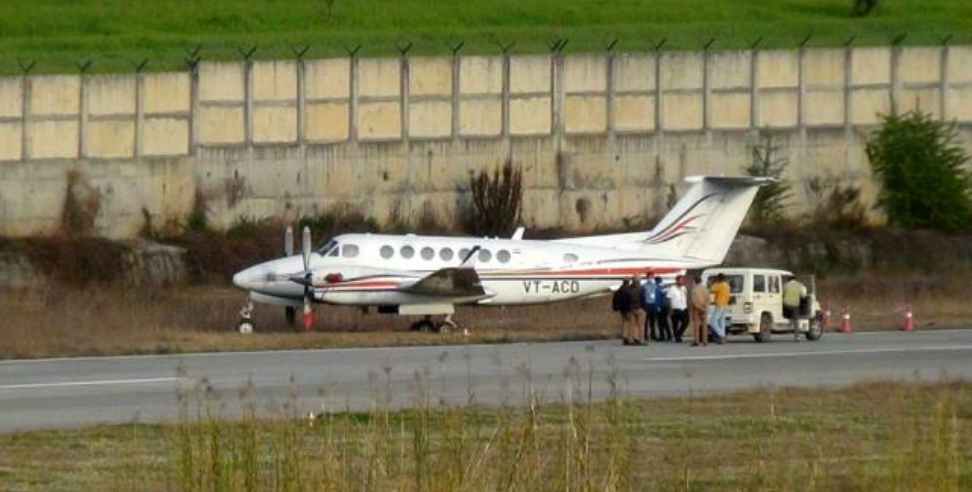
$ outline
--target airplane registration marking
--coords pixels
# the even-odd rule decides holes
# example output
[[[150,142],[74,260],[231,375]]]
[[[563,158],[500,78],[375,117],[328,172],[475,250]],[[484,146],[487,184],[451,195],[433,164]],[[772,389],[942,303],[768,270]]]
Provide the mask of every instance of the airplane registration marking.
[[[522,281],[524,293],[538,295],[547,293],[556,294],[575,294],[580,292],[580,282],[577,280],[526,280]]]

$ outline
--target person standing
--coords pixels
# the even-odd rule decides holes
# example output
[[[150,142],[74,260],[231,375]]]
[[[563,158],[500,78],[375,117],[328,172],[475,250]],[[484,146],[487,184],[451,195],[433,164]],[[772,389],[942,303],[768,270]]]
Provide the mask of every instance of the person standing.
[[[640,287],[640,304],[645,313],[644,328],[644,339],[649,340],[657,340],[655,312],[655,293],[656,285],[654,281],[654,275],[648,271],[646,281]]]
[[[628,303],[627,294],[630,284],[629,280],[625,279],[620,287],[615,292],[612,298],[612,310],[618,313],[621,321],[620,326],[620,336],[624,345],[629,345],[633,342],[628,335],[628,318],[630,310]]]
[[[688,324],[687,294],[685,284],[685,280],[684,276],[680,275],[675,278],[675,283],[668,287],[666,294],[671,307],[671,328],[675,343],[682,343],[682,338]]]
[[[712,285],[710,289],[713,298],[714,304],[712,324],[714,330],[719,336],[718,340],[721,344],[726,335],[726,317],[731,296],[731,289],[726,279],[724,274],[720,273],[716,276],[716,280]]]
[[[636,274],[632,278],[627,291],[627,301],[631,308],[631,315],[629,319],[630,326],[629,331],[630,335],[634,341],[634,344],[643,344],[647,343],[647,339],[640,336],[642,332],[642,327],[644,323],[644,312],[641,308],[641,281],[640,276]]]
[[[667,296],[667,289],[663,286],[661,277],[655,277],[656,284],[655,293],[654,311],[655,321],[658,328],[658,337],[660,341],[670,342],[673,338],[669,322],[670,306],[670,302]]]
[[[694,284],[690,292],[689,307],[694,339],[692,346],[706,346],[708,342],[707,310],[709,303],[709,291],[703,283],[700,276],[694,276]]]
[[[790,326],[793,331],[794,341],[799,342],[800,333],[799,326],[801,315],[801,305],[808,294],[806,286],[800,282],[794,277],[793,277],[784,284],[783,293],[783,317],[789,320]]]

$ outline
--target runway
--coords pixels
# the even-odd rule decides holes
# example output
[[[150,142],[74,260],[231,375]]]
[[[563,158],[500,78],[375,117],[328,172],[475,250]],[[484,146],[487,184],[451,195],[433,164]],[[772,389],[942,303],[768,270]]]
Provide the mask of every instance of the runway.
[[[793,343],[788,336],[778,334],[770,344],[757,344],[747,337],[738,337],[726,344],[699,348],[661,343],[646,347],[622,347],[618,341],[252,352],[5,361],[0,362],[0,433],[45,428],[71,428],[100,423],[151,422],[178,419],[181,396],[195,392],[193,402],[208,401],[211,409],[229,417],[237,415],[242,401],[253,401],[263,413],[281,412],[285,403],[296,401],[300,412],[368,409],[374,405],[407,406],[426,398],[437,404],[521,402],[531,389],[545,401],[560,401],[568,393],[564,375],[571,371],[586,396],[589,379],[594,397],[603,398],[613,390],[625,395],[641,397],[725,391],[767,386],[827,386],[882,379],[937,380],[946,377],[972,378],[972,329],[904,333],[826,334],[820,342]]]

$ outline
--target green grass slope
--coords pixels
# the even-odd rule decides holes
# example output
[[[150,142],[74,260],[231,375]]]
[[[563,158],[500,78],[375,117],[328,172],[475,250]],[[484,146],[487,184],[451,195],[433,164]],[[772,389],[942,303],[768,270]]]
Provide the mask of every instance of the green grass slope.
[[[342,55],[345,49],[359,45],[364,56],[396,54],[396,47],[413,43],[412,54],[449,53],[449,46],[464,42],[463,53],[497,53],[499,44],[514,43],[513,52],[543,52],[553,39],[568,38],[567,51],[602,51],[615,38],[618,49],[632,51],[649,49],[664,38],[667,49],[698,49],[714,37],[713,49],[742,48],[761,38],[765,47],[791,47],[812,33],[811,45],[837,45],[854,35],[858,44],[885,44],[900,34],[908,33],[905,44],[937,44],[950,33],[955,43],[972,42],[972,3],[958,0],[884,0],[876,12],[864,19],[850,16],[851,0],[528,0],[470,0],[463,2],[400,0],[10,0],[0,2],[0,72],[17,73],[20,63],[37,62],[35,71],[76,71],[80,61],[91,59],[95,71],[129,71],[144,58],[149,60],[148,70],[174,69],[183,66],[187,50],[200,44],[203,59],[238,59],[240,49],[256,48],[256,58],[291,57],[293,46],[310,45],[309,57]]]

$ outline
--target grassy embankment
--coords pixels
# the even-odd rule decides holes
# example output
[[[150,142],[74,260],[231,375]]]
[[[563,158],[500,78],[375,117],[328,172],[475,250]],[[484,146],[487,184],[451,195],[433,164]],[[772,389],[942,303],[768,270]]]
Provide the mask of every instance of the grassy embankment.
[[[345,55],[345,49],[360,45],[364,56],[397,54],[396,46],[414,42],[412,54],[449,53],[449,47],[463,41],[466,53],[498,53],[497,43],[514,43],[513,52],[545,52],[553,39],[568,38],[567,51],[602,51],[613,39],[619,39],[618,50],[647,50],[665,38],[668,49],[697,49],[715,37],[714,49],[747,47],[762,37],[764,47],[793,47],[813,32],[812,45],[839,45],[855,34],[857,44],[888,44],[892,38],[907,32],[906,44],[939,44],[945,35],[954,34],[953,43],[972,42],[972,4],[950,0],[903,0],[882,2],[877,11],[866,18],[852,18],[850,0],[738,1],[728,0],[609,2],[598,0],[570,0],[554,1],[478,0],[466,2],[429,2],[421,0],[305,0],[277,1],[212,0],[204,2],[173,0],[134,2],[123,0],[81,0],[72,2],[12,0],[0,3],[0,72],[18,73],[18,61],[37,60],[36,72],[75,72],[80,61],[93,59],[92,71],[131,71],[142,59],[149,59],[148,70],[183,69],[187,49],[201,44],[203,59],[239,59],[239,49],[257,47],[256,58],[293,57],[291,46],[310,45],[310,57]]]
[[[773,389],[715,396],[633,400],[616,395],[599,404],[586,401],[586,362],[568,368],[561,398],[521,407],[445,407],[434,403],[433,382],[417,378],[414,410],[389,412],[382,404],[386,389],[377,388],[375,409],[362,414],[330,413],[312,421],[295,413],[296,395],[272,418],[255,416],[256,404],[247,388],[240,389],[243,414],[217,418],[219,402],[209,399],[203,387],[194,396],[184,395],[185,416],[175,423],[159,425],[133,424],[61,431],[42,431],[0,436],[0,488],[7,490],[740,490],[968,490],[972,484],[972,384],[869,383],[838,390]]]

